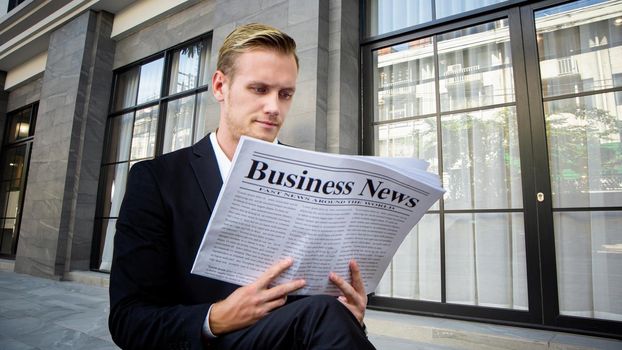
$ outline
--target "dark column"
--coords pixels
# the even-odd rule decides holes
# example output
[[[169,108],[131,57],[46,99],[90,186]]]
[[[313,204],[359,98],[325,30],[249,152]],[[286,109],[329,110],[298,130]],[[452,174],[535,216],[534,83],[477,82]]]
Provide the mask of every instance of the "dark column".
[[[89,11],[75,18],[51,35],[42,87],[34,142],[32,152],[15,267],[15,271],[59,280],[69,270],[88,269],[95,211],[99,171],[112,77],[112,65],[114,53],[114,43],[110,38],[113,16],[107,13]]]
[[[6,117],[8,102],[8,93],[4,90],[6,76],[6,72],[0,70],[0,145],[2,145],[3,141],[4,132],[4,128],[6,124]]]

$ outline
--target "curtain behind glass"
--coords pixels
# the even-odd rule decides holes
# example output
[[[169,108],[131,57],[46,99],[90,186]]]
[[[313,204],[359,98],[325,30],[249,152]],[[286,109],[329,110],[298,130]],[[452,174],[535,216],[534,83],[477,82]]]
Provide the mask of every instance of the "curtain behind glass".
[[[460,1],[452,0],[435,0],[436,17],[437,19],[461,13],[495,4],[500,3],[507,1],[508,0],[464,0]]]
[[[138,87],[139,71],[139,67],[135,67],[128,71],[118,75],[115,88],[115,96],[113,106],[113,111],[118,111],[135,105]]]
[[[432,20],[432,15],[431,0],[422,0],[418,1],[406,0],[367,0],[367,32],[368,36],[372,36],[379,35],[430,21]]]

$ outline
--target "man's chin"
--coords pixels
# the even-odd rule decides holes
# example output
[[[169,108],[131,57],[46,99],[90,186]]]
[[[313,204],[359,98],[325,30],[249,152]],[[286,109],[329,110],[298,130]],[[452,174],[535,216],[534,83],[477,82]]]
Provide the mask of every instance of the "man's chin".
[[[274,141],[276,138],[276,134],[256,133],[252,133],[248,135],[247,136],[262,140],[268,142],[274,142]]]

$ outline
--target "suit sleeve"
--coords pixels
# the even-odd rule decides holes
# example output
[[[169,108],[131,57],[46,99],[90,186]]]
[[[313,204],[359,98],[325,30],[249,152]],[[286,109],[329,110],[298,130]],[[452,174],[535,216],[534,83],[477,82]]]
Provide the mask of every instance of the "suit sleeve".
[[[170,213],[165,206],[150,162],[141,162],[133,166],[128,179],[127,188],[117,223],[109,289],[111,306],[109,320],[109,327],[113,340],[123,349],[203,349],[202,328],[210,304],[188,305],[181,305],[176,302],[176,279],[174,266],[175,262],[171,243],[172,227]]]

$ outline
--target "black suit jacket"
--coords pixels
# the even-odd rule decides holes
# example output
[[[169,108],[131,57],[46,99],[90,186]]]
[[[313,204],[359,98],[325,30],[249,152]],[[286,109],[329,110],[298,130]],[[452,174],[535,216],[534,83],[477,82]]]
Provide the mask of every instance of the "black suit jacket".
[[[193,146],[146,161],[135,164],[130,171],[126,192],[117,221],[113,260],[110,279],[110,309],[109,326],[114,341],[122,348],[149,349],[199,349],[203,347],[201,333],[204,320],[211,303],[224,299],[239,286],[191,274],[190,271],[220,190],[222,182],[216,158],[208,135]]]

